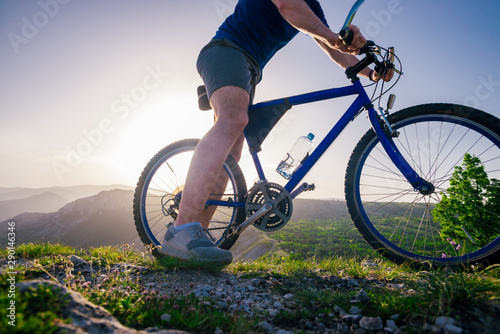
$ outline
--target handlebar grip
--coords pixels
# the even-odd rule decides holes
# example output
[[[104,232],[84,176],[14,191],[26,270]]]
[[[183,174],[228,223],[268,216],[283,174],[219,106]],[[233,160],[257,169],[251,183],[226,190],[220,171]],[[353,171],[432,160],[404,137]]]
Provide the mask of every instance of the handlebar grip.
[[[340,39],[342,40],[345,45],[350,45],[352,42],[353,36],[353,32],[346,26],[345,26],[340,30],[339,35]]]

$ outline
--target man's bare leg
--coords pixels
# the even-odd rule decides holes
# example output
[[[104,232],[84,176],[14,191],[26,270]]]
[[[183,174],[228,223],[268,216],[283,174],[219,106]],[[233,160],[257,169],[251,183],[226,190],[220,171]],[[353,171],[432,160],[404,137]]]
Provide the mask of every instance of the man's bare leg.
[[[210,192],[208,199],[213,200],[219,200],[224,196],[220,195],[225,193],[229,179],[227,172],[221,167],[217,180],[214,185]],[[241,159],[240,158],[244,141],[244,135],[242,134],[237,140],[234,144],[229,153],[237,162]],[[210,221],[214,215],[218,207],[216,206],[208,206],[203,212],[203,217],[200,222],[204,228],[208,228]]]
[[[184,188],[178,216],[174,224],[178,226],[193,222],[200,222],[204,220],[205,203],[220,174],[221,168],[228,154],[238,140],[241,140],[243,130],[248,122],[248,114],[249,94],[244,89],[233,86],[228,86],[217,89],[212,95],[210,101],[218,117],[214,125],[201,140],[195,149]]]
[[[204,220],[205,204],[211,190],[220,178],[222,166],[229,152],[241,136],[248,121],[248,112],[249,94],[239,87],[227,86],[217,90],[212,94],[211,102],[219,117],[214,125],[200,141],[194,152],[183,191],[178,216],[173,226],[168,228],[162,241],[159,252],[165,255],[183,259],[193,259],[216,263],[226,264],[232,262],[232,256],[231,252],[216,247],[203,230],[201,224]]]

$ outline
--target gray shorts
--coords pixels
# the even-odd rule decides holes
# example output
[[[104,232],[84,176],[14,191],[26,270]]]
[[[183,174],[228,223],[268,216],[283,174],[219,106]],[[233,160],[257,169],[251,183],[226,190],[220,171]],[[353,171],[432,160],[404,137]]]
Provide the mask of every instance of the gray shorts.
[[[235,44],[225,39],[214,39],[202,49],[198,57],[196,67],[206,87],[206,90],[209,98],[216,89],[227,86],[236,86],[246,90],[249,94],[252,100],[256,84],[261,80],[261,71],[260,67],[256,61]]]

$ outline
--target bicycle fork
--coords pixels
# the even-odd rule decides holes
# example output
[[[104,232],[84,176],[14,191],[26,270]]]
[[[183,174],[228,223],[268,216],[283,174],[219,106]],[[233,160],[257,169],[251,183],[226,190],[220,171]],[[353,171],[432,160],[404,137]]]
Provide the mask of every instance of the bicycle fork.
[[[385,131],[383,127],[386,120],[380,120],[373,106],[370,106],[368,110],[369,119],[375,132],[376,132],[378,138],[385,151],[390,159],[410,184],[411,184],[415,191],[419,191],[422,195],[429,195],[433,193],[435,189],[433,184],[420,177],[418,174],[410,165],[402,155],[392,139],[392,134]]]

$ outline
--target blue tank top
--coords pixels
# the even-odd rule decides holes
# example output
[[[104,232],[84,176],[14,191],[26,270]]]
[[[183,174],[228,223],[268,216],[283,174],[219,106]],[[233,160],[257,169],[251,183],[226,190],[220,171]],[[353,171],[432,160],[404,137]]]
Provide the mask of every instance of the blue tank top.
[[[298,34],[299,31],[287,22],[281,15],[278,9],[271,0],[239,0],[235,8],[234,13],[227,18],[219,28],[213,39],[227,39],[240,47],[257,61],[262,69],[277,51],[283,47]],[[317,0],[304,0],[318,17],[327,25],[323,11]]]

